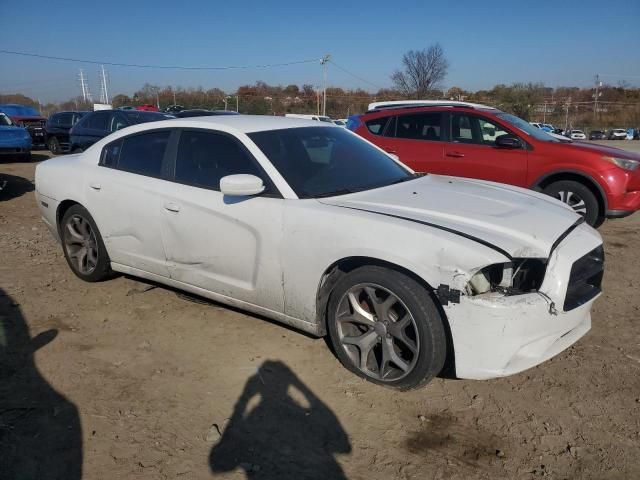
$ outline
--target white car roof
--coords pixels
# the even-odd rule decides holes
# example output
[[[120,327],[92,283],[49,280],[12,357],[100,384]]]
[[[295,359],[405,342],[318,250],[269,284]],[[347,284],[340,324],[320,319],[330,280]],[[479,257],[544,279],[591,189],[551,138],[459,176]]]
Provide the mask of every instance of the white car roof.
[[[205,116],[174,119],[158,122],[154,122],[143,124],[149,128],[160,128],[160,123],[164,126],[176,127],[181,126],[198,127],[214,129],[218,128],[227,129],[232,129],[239,132],[248,133],[260,131],[291,128],[302,127],[335,127],[334,123],[326,122],[320,122],[312,120],[299,118],[262,115],[215,115],[213,116]]]

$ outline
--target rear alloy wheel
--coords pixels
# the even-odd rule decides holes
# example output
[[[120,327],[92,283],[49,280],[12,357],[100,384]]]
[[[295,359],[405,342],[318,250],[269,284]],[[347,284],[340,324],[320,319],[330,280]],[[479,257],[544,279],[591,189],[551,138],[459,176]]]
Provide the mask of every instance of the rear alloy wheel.
[[[601,224],[604,219],[601,215],[597,198],[591,190],[583,184],[575,181],[565,180],[552,183],[544,189],[544,193],[555,198],[570,206],[574,211],[583,217],[588,224],[597,228]]]
[[[51,136],[47,142],[47,144],[49,151],[55,155],[57,155],[61,153],[61,151],[60,144],[56,136],[52,137]]]
[[[111,276],[110,261],[105,247],[96,225],[88,211],[80,205],[74,205],[66,211],[61,223],[61,236],[64,254],[68,264],[74,273],[83,280],[90,282],[101,281]]]
[[[396,271],[379,267],[369,266],[359,268],[345,275],[334,288],[328,305],[328,326],[331,342],[339,359],[347,369],[372,382],[401,389],[414,388],[426,383],[441,371],[445,361],[446,339],[440,314],[428,292],[413,279]]]

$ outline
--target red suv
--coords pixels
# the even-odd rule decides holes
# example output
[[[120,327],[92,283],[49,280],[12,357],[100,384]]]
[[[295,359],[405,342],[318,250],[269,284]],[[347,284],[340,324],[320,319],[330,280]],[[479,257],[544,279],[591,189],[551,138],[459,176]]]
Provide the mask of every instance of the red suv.
[[[598,226],[607,218],[617,218],[627,216],[640,209],[640,155],[616,148],[582,142],[573,142],[550,135],[515,116],[487,106],[458,102],[381,102],[369,106],[370,110],[364,114],[350,117],[346,127],[398,158],[415,171],[488,180],[534,189],[555,197],[568,204],[591,225]]]

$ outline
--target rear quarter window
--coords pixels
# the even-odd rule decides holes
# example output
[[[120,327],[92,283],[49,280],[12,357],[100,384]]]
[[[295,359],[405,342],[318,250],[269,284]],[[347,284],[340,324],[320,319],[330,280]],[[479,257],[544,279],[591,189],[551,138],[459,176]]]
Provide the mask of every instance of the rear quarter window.
[[[390,117],[381,117],[374,119],[365,122],[365,124],[370,133],[377,135],[382,135],[384,131],[386,125]]]

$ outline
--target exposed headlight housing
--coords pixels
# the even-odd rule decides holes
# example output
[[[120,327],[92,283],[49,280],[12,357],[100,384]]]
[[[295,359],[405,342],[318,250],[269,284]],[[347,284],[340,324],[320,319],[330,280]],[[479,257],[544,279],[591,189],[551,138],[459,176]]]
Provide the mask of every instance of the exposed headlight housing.
[[[640,166],[640,162],[636,160],[622,158],[607,156],[602,156],[604,160],[614,164],[619,167],[625,170],[632,171],[636,170]]]
[[[535,258],[525,258],[523,259],[515,259],[511,262],[490,265],[483,268],[476,273],[470,280],[467,285],[467,294],[472,296],[494,291],[500,292],[509,295],[514,295],[538,291],[544,278],[546,270],[546,260]]]

